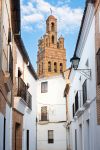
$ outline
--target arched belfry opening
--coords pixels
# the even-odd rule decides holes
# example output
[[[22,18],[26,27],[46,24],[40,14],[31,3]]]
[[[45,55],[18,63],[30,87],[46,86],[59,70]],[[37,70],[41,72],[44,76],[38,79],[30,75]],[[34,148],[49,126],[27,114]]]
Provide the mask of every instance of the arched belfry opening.
[[[55,29],[55,25],[53,21],[51,24],[51,31],[54,31]]]
[[[52,35],[52,44],[54,44],[54,35]]]

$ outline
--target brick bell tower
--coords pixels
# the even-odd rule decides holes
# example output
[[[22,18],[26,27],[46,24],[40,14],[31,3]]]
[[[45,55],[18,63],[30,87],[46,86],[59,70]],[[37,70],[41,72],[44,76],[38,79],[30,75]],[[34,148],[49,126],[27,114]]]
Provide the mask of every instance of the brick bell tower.
[[[37,70],[38,76],[39,78],[53,76],[61,74],[62,72],[66,70],[66,49],[64,47],[64,39],[61,35],[58,40],[57,37],[57,19],[53,16],[51,15],[47,18],[46,23],[46,33],[38,42],[38,46],[37,63]]]

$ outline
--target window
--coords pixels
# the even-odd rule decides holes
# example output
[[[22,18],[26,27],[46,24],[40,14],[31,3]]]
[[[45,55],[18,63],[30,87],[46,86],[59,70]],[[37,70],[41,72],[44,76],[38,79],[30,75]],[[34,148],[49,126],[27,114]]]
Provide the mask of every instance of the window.
[[[11,78],[12,80],[13,78],[13,58],[11,48],[11,46],[9,46],[9,71]]]
[[[99,86],[100,83],[100,47],[97,53],[97,83]]]
[[[54,23],[52,21],[51,26],[51,31],[54,31]]]
[[[29,130],[27,130],[26,133],[26,144],[27,150],[29,150]]]
[[[54,132],[53,130],[48,130],[48,143],[54,143],[54,138],[53,140]]]
[[[47,106],[43,106],[42,108],[41,106],[41,121],[47,121]]]
[[[78,93],[77,91],[75,98],[75,112],[77,112],[79,106],[78,105]]]
[[[57,64],[58,63],[54,62],[54,72],[57,72]]]
[[[10,43],[12,39],[11,30],[9,28],[8,37],[8,45]]]
[[[85,104],[87,100],[87,80],[85,80],[82,87],[83,91],[83,104]]]
[[[54,44],[54,36],[52,34],[52,44]]]
[[[75,112],[74,103],[72,106],[73,116],[74,119]]]
[[[49,60],[48,65],[48,72],[51,72],[51,62]]]
[[[41,93],[46,93],[48,90],[48,82],[42,82],[41,85]]]
[[[60,73],[64,72],[63,71],[63,65],[64,64],[60,63]]]
[[[22,74],[22,72],[19,66],[18,69],[18,78],[20,78]]]

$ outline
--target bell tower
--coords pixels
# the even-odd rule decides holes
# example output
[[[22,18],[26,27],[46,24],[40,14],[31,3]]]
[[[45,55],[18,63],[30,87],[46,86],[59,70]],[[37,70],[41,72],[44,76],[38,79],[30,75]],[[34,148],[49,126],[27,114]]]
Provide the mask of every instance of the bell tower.
[[[64,39],[61,35],[58,40],[57,37],[57,19],[52,15],[51,15],[47,18],[46,23],[46,33],[41,38],[38,42],[38,46],[37,63],[37,70],[38,76],[39,78],[53,76],[61,74],[62,72],[66,70],[66,51],[64,47]]]
[[[56,47],[57,39],[57,20],[54,16],[50,15],[52,16],[49,16],[46,22],[46,33],[48,33],[50,40],[50,46],[52,47],[53,46],[54,48],[54,44]]]

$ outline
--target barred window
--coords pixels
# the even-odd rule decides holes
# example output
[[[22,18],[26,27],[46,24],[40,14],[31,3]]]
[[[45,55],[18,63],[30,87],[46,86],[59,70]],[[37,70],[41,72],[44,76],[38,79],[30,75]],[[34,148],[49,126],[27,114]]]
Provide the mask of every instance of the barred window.
[[[51,72],[51,62],[49,60],[48,65],[48,72]]]
[[[64,64],[60,63],[60,73],[64,72],[63,71],[63,65]]]
[[[48,130],[48,143],[54,143],[54,131],[52,130]]]
[[[52,34],[52,44],[54,44],[54,36]]]
[[[77,91],[75,98],[75,112],[77,112],[79,106],[78,101],[78,93]]]
[[[85,80],[82,87],[83,91],[83,104],[85,104],[87,100],[87,80]]]
[[[41,85],[41,93],[46,93],[48,90],[48,82],[42,82]]]
[[[42,108],[41,106],[41,121],[47,121],[47,106],[43,106]]]
[[[51,31],[54,31],[55,27],[54,23],[52,21],[51,26]]]
[[[54,72],[57,72],[57,64],[58,63],[54,62]]]
[[[73,117],[74,119],[75,112],[74,103],[72,106]]]

